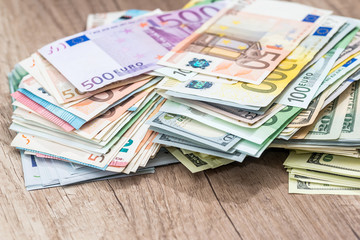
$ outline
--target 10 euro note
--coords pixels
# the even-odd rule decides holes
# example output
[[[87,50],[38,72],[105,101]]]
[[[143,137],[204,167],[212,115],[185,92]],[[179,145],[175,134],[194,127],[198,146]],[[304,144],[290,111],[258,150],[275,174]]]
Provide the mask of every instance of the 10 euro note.
[[[170,12],[139,19],[120,22],[107,25],[86,31],[64,38],[49,44],[40,49],[39,52],[73,84],[79,91],[84,92],[95,90],[116,81],[123,80],[156,69],[158,60],[182,40],[188,36],[210,18],[217,13],[224,3],[215,3],[210,5],[205,5],[188,9]]]
[[[319,18],[328,12],[297,4],[282,2],[262,1],[258,1],[245,7],[241,5],[233,4],[222,10],[214,17],[179,44],[160,60],[159,64],[166,66],[189,70],[209,75],[232,79],[248,83],[259,84],[276,68],[281,61],[285,59],[314,28]]]

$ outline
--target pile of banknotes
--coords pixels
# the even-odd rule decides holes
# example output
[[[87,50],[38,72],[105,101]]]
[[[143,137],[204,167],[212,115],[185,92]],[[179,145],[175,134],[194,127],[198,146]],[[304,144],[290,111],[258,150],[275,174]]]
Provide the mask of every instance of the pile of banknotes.
[[[331,15],[331,11],[284,1],[262,0],[191,1],[182,9],[168,12],[136,10],[89,15],[87,23],[87,30],[50,43],[16,65],[8,76],[14,105],[13,122],[9,129],[18,132],[11,145],[21,150],[25,179],[34,178],[25,185],[30,189],[126,176],[153,172],[155,167],[179,161],[193,173],[244,160],[246,156],[259,157],[269,147],[293,149],[285,163],[289,175],[289,193],[360,194],[360,185],[356,185],[359,170],[360,124],[356,112],[359,107],[360,49],[360,22],[355,19]]]

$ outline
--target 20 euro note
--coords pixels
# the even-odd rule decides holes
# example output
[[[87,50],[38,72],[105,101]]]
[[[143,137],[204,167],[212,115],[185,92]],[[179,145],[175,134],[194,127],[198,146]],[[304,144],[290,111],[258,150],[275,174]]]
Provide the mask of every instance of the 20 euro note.
[[[315,27],[320,18],[329,12],[298,4],[282,2],[262,1],[258,1],[244,8],[235,4],[222,10],[213,18],[180,43],[159,61],[161,65],[189,70],[209,75],[217,76],[255,84],[260,84],[276,67],[282,60],[286,58]],[[323,29],[326,33],[330,29]]]
[[[92,91],[114,82],[144,73],[157,68],[157,61],[183,39],[188,36],[216,13],[225,3],[216,3],[188,9],[170,12],[153,16],[143,19],[131,20],[100,27],[79,33],[59,40],[45,46],[38,51],[55,67],[78,89],[82,92]]]

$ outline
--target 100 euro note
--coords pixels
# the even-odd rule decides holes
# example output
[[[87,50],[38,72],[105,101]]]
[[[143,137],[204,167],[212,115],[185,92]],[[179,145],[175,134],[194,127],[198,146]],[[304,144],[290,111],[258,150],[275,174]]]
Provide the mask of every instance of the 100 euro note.
[[[308,34],[312,31],[323,16],[330,12],[324,11],[298,4],[282,2],[262,1],[257,1],[244,8],[235,4],[222,10],[213,18],[180,43],[160,60],[159,64],[163,65],[231,79],[250,83],[259,84],[270,74],[281,61],[289,55]],[[331,29],[323,29],[320,34],[327,32]]]
[[[129,20],[100,27],[76,34],[59,40],[45,46],[38,51],[55,67],[78,89],[82,92],[91,91],[95,90],[111,83],[144,73],[157,68],[157,61],[183,39],[188,36],[216,13],[225,3],[214,3],[214,4],[195,7],[190,10],[180,10],[143,18],[136,20]]]

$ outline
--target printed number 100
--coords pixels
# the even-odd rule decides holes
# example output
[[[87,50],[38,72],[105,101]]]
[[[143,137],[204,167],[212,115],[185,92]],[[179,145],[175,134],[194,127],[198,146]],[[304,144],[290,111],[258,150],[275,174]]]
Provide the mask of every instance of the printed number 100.
[[[289,102],[294,101],[303,102],[305,98],[306,100],[307,95],[305,93],[309,92],[310,90],[310,88],[306,87],[298,87],[300,86],[296,87],[293,89],[297,92],[293,92],[289,95],[293,98],[288,97]]]

